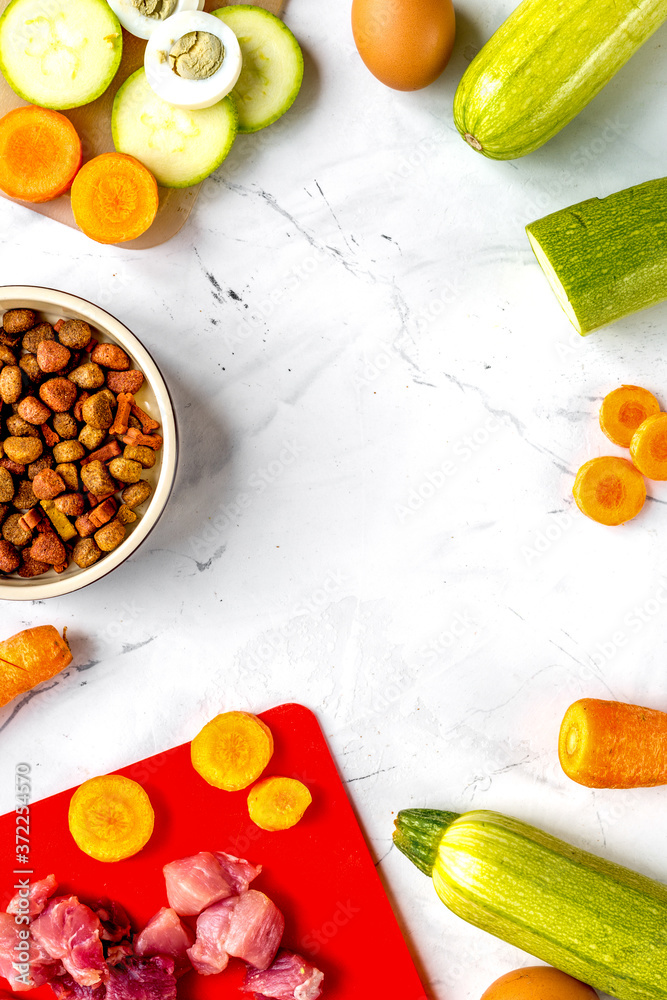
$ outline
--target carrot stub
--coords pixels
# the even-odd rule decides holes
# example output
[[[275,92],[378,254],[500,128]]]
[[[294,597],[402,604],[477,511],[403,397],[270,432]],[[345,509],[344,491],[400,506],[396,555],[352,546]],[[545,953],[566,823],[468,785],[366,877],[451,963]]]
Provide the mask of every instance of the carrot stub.
[[[206,724],[191,743],[191,757],[194,768],[210,785],[229,791],[237,791],[245,788],[257,779],[266,767],[273,753],[274,745],[271,731],[260,719],[249,713],[234,711],[221,714]]]
[[[646,486],[641,474],[627,459],[611,456],[605,456],[592,459],[584,464],[578,471],[573,488],[573,496],[578,507],[587,516],[599,523],[612,526],[619,525],[636,516],[643,507],[646,497]]]
[[[81,141],[72,123],[62,113],[33,106],[13,109],[0,120],[0,188],[11,197],[34,203],[46,202],[59,196],[69,189],[82,161]]]
[[[104,153],[87,162],[78,173],[72,186],[72,209],[76,223],[86,235],[100,243],[111,244],[131,240],[143,234],[152,224],[158,209],[158,191],[156,179],[145,166],[132,156],[119,153]]]
[[[559,735],[559,759],[564,772],[573,780],[585,786],[596,788],[622,788],[649,787],[667,783],[667,713],[626,703],[595,699],[580,699],[569,707],[564,716]]]
[[[73,659],[64,634],[62,638],[54,625],[44,625],[27,629],[0,643],[0,706],[3,706],[18,695],[26,692],[38,684],[50,679],[68,666]]]
[[[635,431],[647,418],[660,412],[660,404],[654,395],[642,387],[631,385],[623,385],[606,395],[601,405],[599,417],[601,430],[615,444],[628,448]]]
[[[667,480],[667,413],[662,412],[648,417],[637,429],[633,435],[630,445],[630,452],[634,464],[640,472],[648,478],[654,480]]]
[[[91,779],[83,783],[75,792],[70,802],[69,813],[69,829],[78,847],[87,854],[99,861],[114,862],[130,857],[142,849],[151,837],[154,825],[154,812],[149,798],[143,787],[133,780],[120,775],[107,775]]]
[[[311,793],[305,785],[296,779],[277,776],[271,776],[258,781],[251,790],[248,796],[248,810],[251,820],[261,829],[272,832],[289,829],[298,823],[312,800]]]

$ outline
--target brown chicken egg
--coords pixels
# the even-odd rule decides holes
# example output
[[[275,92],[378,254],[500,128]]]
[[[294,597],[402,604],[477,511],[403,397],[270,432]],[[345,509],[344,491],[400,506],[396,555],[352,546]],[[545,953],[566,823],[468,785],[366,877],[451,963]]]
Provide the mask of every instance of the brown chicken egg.
[[[481,1000],[598,1000],[595,990],[576,979],[554,968],[547,966],[536,966],[518,969],[503,975],[489,986],[482,996]]]
[[[452,0],[353,0],[351,17],[354,40],[362,60],[373,75],[385,85],[397,90],[408,91],[424,88],[433,82],[443,71],[451,55],[455,36],[455,18]]]

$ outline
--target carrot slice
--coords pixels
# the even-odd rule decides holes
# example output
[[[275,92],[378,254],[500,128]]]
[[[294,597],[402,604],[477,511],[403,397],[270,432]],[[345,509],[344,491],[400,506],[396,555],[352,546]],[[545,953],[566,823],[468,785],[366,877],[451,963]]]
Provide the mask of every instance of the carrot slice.
[[[51,625],[34,626],[0,642],[0,707],[44,681],[50,679],[68,666],[72,661],[72,655],[66,639],[66,628],[62,638],[55,627]]]
[[[648,478],[654,480],[667,480],[667,413],[663,412],[648,417],[634,433],[630,445],[630,453],[634,464],[640,472]]]
[[[159,200],[157,182],[149,170],[139,161],[130,155],[118,153],[104,153],[91,160],[83,166],[77,175],[72,186],[72,209],[76,223],[85,234],[98,242],[108,244],[123,242],[139,237],[151,226],[157,212]]]
[[[648,417],[660,412],[660,404],[654,395],[642,387],[631,385],[623,385],[606,395],[601,405],[599,417],[601,431],[614,443],[623,447],[629,447],[634,432]]]
[[[0,119],[0,188],[12,198],[35,203],[46,202],[59,196],[69,189],[82,161],[82,148],[80,139],[72,123],[62,113],[30,105],[14,109]]]
[[[584,464],[578,471],[573,488],[573,495],[579,509],[587,516],[599,523],[612,526],[619,525],[636,516],[643,507],[646,496],[646,487],[641,473],[626,459],[612,456],[605,456],[592,459]]]
[[[274,746],[271,731],[260,719],[249,713],[234,711],[221,714],[206,724],[191,743],[191,757],[194,768],[210,785],[229,791],[241,790],[255,781],[266,767],[273,753]]]
[[[296,779],[277,776],[271,776],[258,781],[251,790],[248,796],[248,810],[251,820],[263,830],[274,832],[291,828],[300,821],[307,808],[312,801],[311,793],[305,785]]]
[[[107,862],[114,862],[130,857],[142,849],[151,837],[154,825],[154,813],[149,797],[141,785],[131,779],[118,775],[107,775],[91,779],[83,783],[75,792],[70,802],[69,813],[69,829],[75,841],[81,850],[97,860]]]
[[[559,735],[559,759],[564,772],[573,780],[588,787],[601,788],[622,788],[649,787],[667,783],[667,713],[635,705],[612,701],[585,698],[573,703],[565,713]]]

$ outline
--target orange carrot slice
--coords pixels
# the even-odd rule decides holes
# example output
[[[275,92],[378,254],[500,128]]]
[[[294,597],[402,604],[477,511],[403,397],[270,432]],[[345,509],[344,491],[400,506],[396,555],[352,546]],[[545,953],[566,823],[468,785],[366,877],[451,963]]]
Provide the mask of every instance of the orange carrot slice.
[[[82,153],[81,141],[72,123],[61,113],[31,105],[14,109],[0,119],[0,188],[11,197],[33,203],[46,202],[59,196],[69,189],[75,176],[81,165]]]
[[[251,820],[263,830],[274,832],[291,828],[300,821],[305,811],[312,801],[311,793],[305,785],[296,779],[277,776],[271,776],[258,781],[251,790],[248,796],[248,810]]]
[[[72,655],[66,639],[66,628],[62,638],[55,627],[51,625],[42,625],[33,627],[18,633],[4,641],[0,641],[0,707],[43,681],[50,679],[68,666],[72,661]]]
[[[131,779],[118,775],[107,775],[87,780],[76,790],[70,802],[69,813],[69,829],[75,841],[81,850],[97,860],[107,862],[114,862],[130,857],[142,849],[151,837],[154,825],[154,813],[149,797],[141,785]]]
[[[191,757],[194,768],[210,785],[229,791],[241,790],[255,781],[266,767],[273,753],[273,737],[268,727],[257,717],[249,713],[234,711],[218,715],[203,728],[191,743]]]
[[[646,487],[641,473],[627,460],[619,457],[605,456],[587,461],[578,471],[573,488],[573,496],[578,507],[584,514],[599,523],[612,526],[619,525],[636,516],[643,507],[646,496]]]
[[[130,155],[118,153],[105,153],[92,159],[81,168],[72,186],[72,209],[76,223],[85,234],[98,242],[108,244],[124,242],[141,236],[152,224],[158,209],[158,191],[156,179],[142,163]]]
[[[629,447],[634,432],[648,417],[660,412],[660,404],[654,395],[642,387],[631,385],[623,385],[606,395],[602,403],[599,416],[600,426],[604,434],[614,443],[623,447]]]
[[[662,412],[648,417],[637,429],[633,435],[630,445],[630,453],[634,464],[640,472],[648,478],[654,480],[667,480],[667,413]]]
[[[568,777],[584,786],[598,788],[622,788],[649,787],[667,783],[667,713],[620,702],[585,698],[573,703],[566,712],[560,729],[558,750],[561,766]]]

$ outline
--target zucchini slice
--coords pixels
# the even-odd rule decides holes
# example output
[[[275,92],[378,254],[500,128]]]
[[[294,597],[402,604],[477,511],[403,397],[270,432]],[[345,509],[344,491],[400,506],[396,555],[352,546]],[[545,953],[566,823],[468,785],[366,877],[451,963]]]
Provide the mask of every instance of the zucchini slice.
[[[45,108],[59,110],[78,107],[92,102],[106,90],[118,70],[122,53],[122,32],[117,18],[105,0],[11,0],[0,20],[0,71],[18,96],[31,103]]]
[[[227,6],[212,12],[233,30],[237,37],[241,48],[243,63],[240,77],[232,93],[236,101],[239,119],[239,131],[243,133],[255,132],[275,122],[291,107],[301,87],[304,69],[303,55],[297,40],[282,20],[260,7],[240,4]]]
[[[112,110],[112,135],[116,150],[133,156],[144,164],[154,175],[160,185],[167,187],[187,187],[201,182],[222,163],[232,147],[237,131],[237,116],[234,102],[229,96],[211,107],[198,110],[189,110],[173,107],[155,94],[148,83],[143,67],[128,78],[117,93]]]

